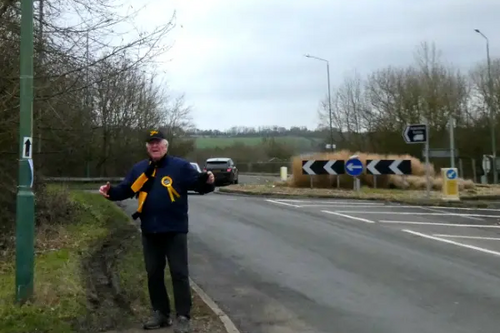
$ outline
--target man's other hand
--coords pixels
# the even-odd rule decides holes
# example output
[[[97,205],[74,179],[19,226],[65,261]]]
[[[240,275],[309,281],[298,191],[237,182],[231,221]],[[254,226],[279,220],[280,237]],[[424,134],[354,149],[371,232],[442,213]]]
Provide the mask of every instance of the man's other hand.
[[[214,176],[212,172],[210,171],[208,171],[207,174],[208,175],[207,184],[213,184],[215,179],[214,180]]]
[[[111,186],[109,182],[108,181],[106,185],[102,185],[99,190],[99,193],[105,197],[107,198],[109,197],[108,192]]]

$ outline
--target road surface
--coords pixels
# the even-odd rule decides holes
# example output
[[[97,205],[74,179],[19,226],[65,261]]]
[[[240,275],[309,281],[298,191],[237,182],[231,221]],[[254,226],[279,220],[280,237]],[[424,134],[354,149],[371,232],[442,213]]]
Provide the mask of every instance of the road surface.
[[[228,314],[243,333],[272,333],[299,332],[330,333],[342,332],[357,333],[499,333],[500,315],[500,211],[414,207],[401,205],[385,205],[377,202],[310,200],[283,200],[215,194],[190,197],[190,249],[192,277]],[[135,210],[135,202],[126,202],[129,211]]]
[[[242,184],[265,184],[271,182],[279,181],[281,177],[277,176],[273,176],[264,174],[265,175],[251,174],[240,174],[239,177],[239,183]]]

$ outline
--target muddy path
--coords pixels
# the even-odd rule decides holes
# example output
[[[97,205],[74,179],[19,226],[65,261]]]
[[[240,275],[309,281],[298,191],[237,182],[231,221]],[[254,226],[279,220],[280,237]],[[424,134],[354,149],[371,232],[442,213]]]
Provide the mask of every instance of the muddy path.
[[[120,228],[112,228],[108,236],[103,240],[95,244],[89,254],[85,256],[82,262],[82,273],[85,281],[87,298],[87,314],[83,317],[74,323],[75,331],[84,333],[97,332],[101,332],[114,329],[120,329],[137,325],[137,320],[131,308],[130,302],[120,288],[119,274],[116,267],[117,262],[126,251],[126,246],[132,242],[128,240],[137,235],[137,229],[133,226],[124,225],[123,222],[111,222],[112,225],[120,225]]]

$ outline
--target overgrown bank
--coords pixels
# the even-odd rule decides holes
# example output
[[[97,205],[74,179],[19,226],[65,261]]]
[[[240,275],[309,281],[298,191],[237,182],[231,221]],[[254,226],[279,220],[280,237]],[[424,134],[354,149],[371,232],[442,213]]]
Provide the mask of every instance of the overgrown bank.
[[[14,304],[15,275],[14,256],[13,251],[3,251],[0,264],[0,332],[11,333],[46,332],[92,332],[133,327],[140,327],[140,323],[149,310],[144,268],[139,234],[126,215],[114,204],[102,199],[99,195],[80,191],[70,191],[58,186],[51,186],[47,195],[60,199],[67,197],[67,211],[65,217],[37,226],[35,278],[35,297],[31,303],[19,307]],[[195,317],[201,317],[193,326],[200,327],[200,331],[222,332],[222,324],[200,299],[194,297]]]

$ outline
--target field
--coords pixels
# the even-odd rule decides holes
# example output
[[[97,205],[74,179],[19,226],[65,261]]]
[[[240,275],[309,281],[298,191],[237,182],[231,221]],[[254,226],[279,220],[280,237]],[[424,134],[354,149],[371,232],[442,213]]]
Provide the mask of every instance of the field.
[[[258,145],[262,143],[262,137],[201,137],[195,139],[196,149],[215,148],[217,147],[222,148],[230,146],[236,143],[242,143],[251,146]],[[285,143],[295,148],[300,149],[307,149],[315,146],[321,142],[321,139],[317,138],[310,138],[295,136],[286,136],[282,137],[276,137],[275,140],[280,143]]]

